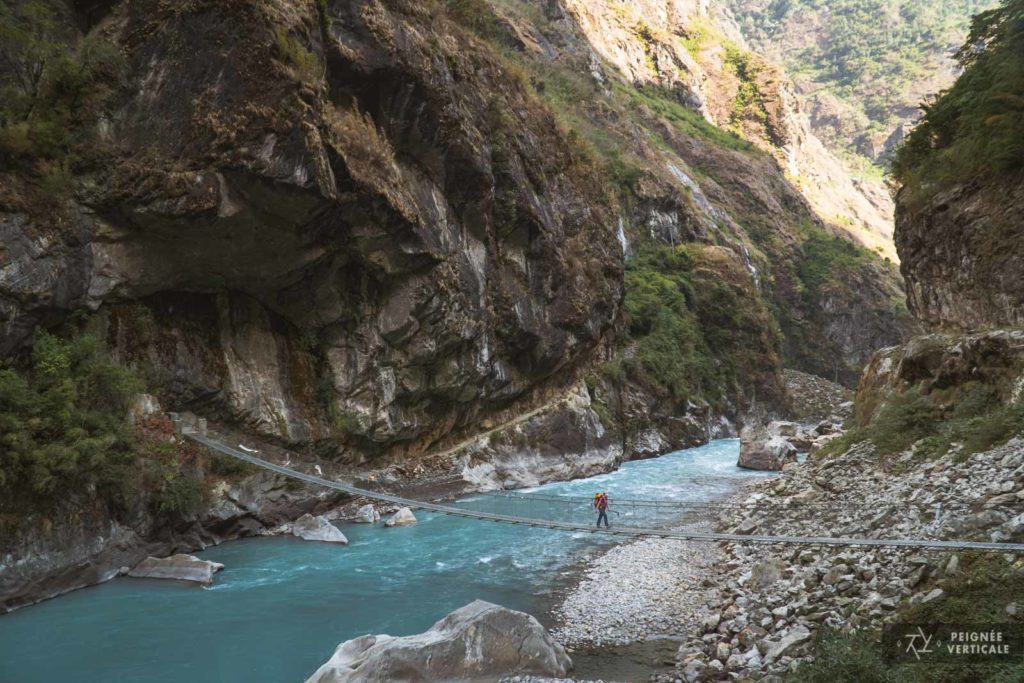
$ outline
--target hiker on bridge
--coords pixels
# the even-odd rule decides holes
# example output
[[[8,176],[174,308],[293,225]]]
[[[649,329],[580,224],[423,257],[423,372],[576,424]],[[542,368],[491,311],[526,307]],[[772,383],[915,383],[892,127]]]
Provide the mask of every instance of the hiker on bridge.
[[[595,493],[594,504],[593,502],[594,508],[598,511],[597,526],[599,529],[602,519],[604,521],[606,528],[610,528],[607,513],[609,502],[607,494],[604,492]]]

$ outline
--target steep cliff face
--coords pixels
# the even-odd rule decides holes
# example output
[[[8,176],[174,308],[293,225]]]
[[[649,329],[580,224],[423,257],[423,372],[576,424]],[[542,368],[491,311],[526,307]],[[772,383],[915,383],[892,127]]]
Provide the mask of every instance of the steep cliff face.
[[[856,414],[860,425],[884,455],[908,452],[907,457],[937,457],[953,451],[959,460],[1002,443],[1024,431],[1024,336],[1018,328],[1024,320],[1024,288],[1020,285],[1022,245],[1019,206],[1024,197],[1021,172],[1022,128],[1020,97],[1023,91],[1021,47],[1024,41],[1019,22],[1024,2],[1009,0],[998,9],[979,15],[958,58],[964,72],[951,89],[931,104],[894,159],[894,175],[899,184],[896,235],[910,310],[933,331],[878,353],[866,369],[859,386]]]
[[[1024,204],[1024,176],[1018,173],[1008,177],[957,184],[920,204],[901,193],[897,216],[897,244],[902,258],[901,267],[906,283],[908,304],[915,315],[932,327],[967,330],[1024,326],[1024,219],[1021,209]]]
[[[934,101],[895,158],[894,174],[901,187],[898,197],[897,244],[903,259],[902,270],[907,283],[908,301],[914,313],[932,326],[967,330],[1020,325],[1024,322],[1024,287],[1021,283],[1021,257],[1024,253],[1020,208],[1024,193],[1024,117],[1021,105],[1024,88],[1022,48],[1024,44],[1019,18],[1024,6],[1020,0],[1006,0],[999,8],[977,16],[971,34],[956,56],[964,72],[950,90]]]
[[[641,254],[655,246],[695,242],[725,247],[747,266],[753,287],[768,304],[782,333],[779,357],[791,365],[853,383],[874,349],[903,340],[915,327],[904,310],[896,268],[851,243],[867,234],[856,222],[866,217],[881,216],[859,190],[844,191],[855,184],[831,156],[805,155],[808,150],[821,147],[808,130],[787,82],[777,69],[744,49],[705,3],[655,1],[628,5],[598,2],[531,3],[509,0],[496,4],[519,61],[535,90],[603,157],[620,189],[624,215],[622,236],[630,254]],[[773,392],[755,376],[743,391],[742,404],[756,393],[769,398]],[[859,196],[853,203],[825,208],[815,198],[843,201]]]
[[[76,180],[74,196],[55,212],[38,212],[6,183],[0,279],[4,352],[25,341],[34,325],[86,307],[92,323],[126,361],[150,364],[165,380],[169,394],[293,443],[324,443],[353,459],[399,447],[414,453],[568,372],[610,329],[621,299],[621,247],[616,239],[612,200],[545,109],[468,33],[418,2],[265,3],[123,3],[103,19],[102,32],[127,58],[127,83],[109,101],[93,127],[106,158]]]

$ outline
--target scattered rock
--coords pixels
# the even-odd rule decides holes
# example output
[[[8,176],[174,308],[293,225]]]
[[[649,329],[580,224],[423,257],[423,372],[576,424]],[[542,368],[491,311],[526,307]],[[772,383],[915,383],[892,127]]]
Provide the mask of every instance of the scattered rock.
[[[810,630],[804,626],[798,625],[784,635],[781,639],[774,643],[770,644],[764,659],[769,664],[777,660],[791,650],[796,647],[810,640],[811,636]]]
[[[756,563],[751,571],[751,575],[747,585],[752,590],[757,591],[761,591],[771,586],[777,582],[782,578],[785,569],[785,565],[779,558],[770,558]]]
[[[745,427],[741,435],[740,455],[737,464],[741,468],[760,470],[780,470],[788,463],[797,461],[797,451],[795,447],[782,437],[773,435],[765,428],[759,425]]]

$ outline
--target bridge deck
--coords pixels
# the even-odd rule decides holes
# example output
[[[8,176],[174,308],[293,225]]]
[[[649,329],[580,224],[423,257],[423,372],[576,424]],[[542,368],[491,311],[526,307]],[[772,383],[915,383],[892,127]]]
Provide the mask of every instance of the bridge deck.
[[[614,527],[598,529],[589,524],[540,519],[473,510],[416,500],[370,490],[308,474],[270,462],[230,447],[196,432],[184,431],[183,435],[215,451],[291,478],[373,500],[449,515],[475,519],[565,531],[593,533],[621,537],[653,537],[702,542],[715,542],[719,541],[764,544],[790,544],[842,546],[897,547],[932,550],[973,550],[1024,553],[1024,544],[950,540],[908,539],[884,539],[798,536],[746,535],[663,528]]]

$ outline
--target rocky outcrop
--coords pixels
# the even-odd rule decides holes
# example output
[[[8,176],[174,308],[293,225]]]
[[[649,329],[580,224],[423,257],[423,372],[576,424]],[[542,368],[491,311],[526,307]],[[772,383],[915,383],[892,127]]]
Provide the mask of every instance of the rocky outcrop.
[[[587,385],[580,383],[565,397],[508,426],[488,432],[468,445],[455,456],[454,467],[474,490],[487,490],[530,487],[552,480],[568,480],[610,471],[624,459],[622,445],[596,412]]]
[[[6,248],[0,258],[0,353],[23,343],[34,325],[84,307],[96,312],[91,323],[125,361],[147,364],[168,378],[169,403],[194,401],[257,432],[297,444],[316,444],[353,462],[394,450],[412,456],[454,433],[475,431],[479,420],[525,396],[543,381],[561,379],[593,349],[615,320],[621,295],[621,254],[610,197],[583,164],[552,116],[475,37],[416,2],[230,4],[203,2],[171,10],[155,2],[111,4],[102,30],[126,54],[129,86],[112,97],[109,116],[94,134],[117,143],[109,161],[77,181],[65,224],[56,225],[6,196],[0,226]]]
[[[348,540],[340,530],[324,517],[306,514],[291,524],[291,532],[293,536],[309,541],[314,541],[347,544]]]
[[[858,388],[855,416],[859,425],[868,425],[886,402],[913,389],[924,395],[934,395],[940,403],[954,396],[956,389],[972,385],[990,390],[997,400],[1005,404],[1016,402],[1024,398],[1024,330],[992,330],[987,332],[962,335],[933,334],[916,337],[905,345],[881,350],[866,368]]]
[[[988,181],[982,180],[954,185],[925,200],[913,199],[907,190],[898,194],[896,241],[901,260],[901,271],[905,279],[908,305],[913,313],[929,326],[973,331],[987,328],[1014,327],[1024,324],[1024,218],[1021,211],[1024,201],[1024,176],[1017,174]]]
[[[225,569],[223,564],[203,560],[191,555],[179,554],[170,557],[162,558],[149,557],[128,572],[128,576],[135,578],[148,578],[173,580],[208,584],[212,582],[215,573]]]
[[[376,523],[381,519],[380,514],[373,504],[369,503],[359,508],[353,521],[357,523],[363,523],[372,524]]]
[[[306,683],[369,683],[455,681],[470,683],[494,682],[506,676],[533,675],[562,678],[573,665],[564,650],[532,616],[478,600],[453,612],[422,634],[398,638],[385,635],[367,635],[341,644],[332,657]]]
[[[410,526],[417,523],[417,520],[411,510],[407,507],[402,507],[391,517],[385,521],[384,526],[389,528],[394,527]]]
[[[69,519],[56,523],[52,518],[36,517],[23,519],[13,534],[5,534],[0,540],[0,613],[28,605],[80,588],[104,582],[119,575],[123,567],[133,567],[150,556],[161,557],[190,552],[237,538],[263,535],[305,513],[320,514],[340,502],[346,496],[307,487],[293,487],[282,477],[261,472],[230,483],[222,482],[213,487],[209,507],[199,514],[173,524],[144,508],[133,509],[122,522],[111,518],[108,510],[99,505],[79,504]]]
[[[787,463],[793,463],[797,461],[797,449],[782,435],[778,433],[773,433],[767,428],[757,425],[753,425],[745,428],[741,434],[740,454],[737,464],[741,468],[757,470],[781,470]]]

